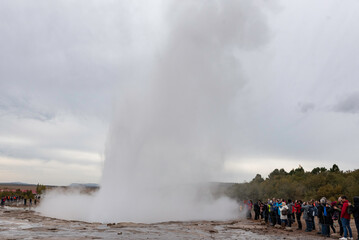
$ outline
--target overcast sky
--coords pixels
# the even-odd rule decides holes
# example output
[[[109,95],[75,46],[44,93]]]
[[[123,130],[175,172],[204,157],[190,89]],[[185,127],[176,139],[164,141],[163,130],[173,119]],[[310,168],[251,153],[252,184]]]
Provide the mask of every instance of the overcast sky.
[[[106,141],[114,104],[120,100],[125,86],[142,84],[130,78],[140,70],[130,65],[140,56],[146,59],[147,51],[138,52],[133,46],[147,38],[146,44],[163,41],[160,26],[164,25],[159,17],[160,1],[126,8],[121,1],[31,1],[1,0],[0,5],[0,182],[20,181],[34,183],[66,185],[75,182],[100,182],[103,165]],[[237,95],[233,112],[238,126],[232,131],[236,136],[234,146],[215,180],[239,182],[252,179],[257,172],[265,176],[275,168],[284,168],[288,171],[301,165],[307,170],[320,166],[331,167],[335,162],[343,170],[358,169],[359,143],[359,27],[359,1],[323,1],[265,1],[258,6],[266,26],[257,31],[265,31],[266,38],[262,45],[254,49],[240,49],[232,54],[240,61],[240,68],[246,80]],[[137,16],[138,8],[150,9],[151,15]],[[150,30],[137,33],[136,28],[145,28]]]

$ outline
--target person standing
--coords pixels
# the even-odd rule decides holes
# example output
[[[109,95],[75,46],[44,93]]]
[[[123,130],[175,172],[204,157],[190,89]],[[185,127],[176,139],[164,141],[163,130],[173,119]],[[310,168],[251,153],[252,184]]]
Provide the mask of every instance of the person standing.
[[[267,204],[261,203],[262,214],[264,219],[265,223],[268,223],[268,217],[269,219],[268,214],[269,216],[268,206]]]
[[[260,205],[259,201],[254,203],[253,208],[255,215],[254,220],[258,220],[259,219],[260,211],[260,207],[259,203]]]
[[[333,233],[336,233],[336,230],[334,226],[334,219],[338,219],[336,215],[335,217],[336,212],[333,206],[334,205],[336,205],[336,202],[331,202],[331,203],[327,205],[330,207],[331,213],[331,217],[329,221],[330,228],[332,229]]]
[[[319,228],[317,234],[322,234],[324,236],[326,233],[325,225],[323,228],[324,216],[324,210],[326,202],[326,198],[324,197],[322,198],[321,198],[320,202],[317,206],[318,213],[317,218],[318,216],[318,222]]]
[[[278,199],[277,199],[275,207],[276,211],[276,220],[277,224],[281,225],[281,221],[280,214],[281,216],[280,209],[281,205],[282,207],[282,200]]]
[[[288,207],[285,202],[282,202],[282,203],[279,207],[281,223],[282,226],[285,227],[288,225],[288,215],[289,211]]]
[[[352,231],[350,225],[350,215],[347,210],[349,205],[351,205],[348,200],[346,196],[342,196],[341,199],[343,205],[341,213],[341,219],[344,231],[344,237],[340,238],[341,240],[352,239],[353,239],[352,235]],[[348,236],[348,231],[349,233],[349,239]]]
[[[295,206],[295,212],[298,225],[297,231],[298,230],[302,230],[302,224],[301,220],[302,210],[302,201],[300,200],[296,200],[295,203],[294,208]]]
[[[303,219],[305,220],[306,224],[306,232],[311,232],[313,229],[313,222],[312,216],[314,212],[314,208],[311,201],[307,202],[304,202],[302,206],[303,212]]]
[[[288,199],[287,203],[288,202],[287,206],[288,208],[288,216],[287,214],[288,222],[288,226],[291,227],[292,223],[293,209],[293,205],[294,205],[291,199]]]
[[[333,210],[334,208],[333,219],[334,221],[337,220],[340,228],[339,232],[340,236],[343,236],[344,231],[343,228],[340,216],[341,216],[342,205],[341,202],[341,197],[340,199],[339,197],[337,202],[333,202],[332,205]]]
[[[333,221],[332,220],[333,210],[328,202],[326,202],[323,209],[323,223],[322,228],[324,228],[323,234],[324,232],[324,237],[330,237],[330,227]]]
[[[357,233],[357,240],[359,240],[359,197],[357,196],[355,197],[354,198],[354,209],[353,214],[354,218],[357,231],[358,235]]]
[[[318,208],[317,210],[318,203],[317,201],[311,200],[313,208],[313,214],[311,214],[312,220],[313,231],[314,230],[316,230],[315,220],[315,216],[318,216]]]
[[[271,200],[268,206],[269,206],[269,212],[271,221],[271,225],[274,226],[275,226],[277,222],[276,215],[276,211],[275,200],[272,201]]]

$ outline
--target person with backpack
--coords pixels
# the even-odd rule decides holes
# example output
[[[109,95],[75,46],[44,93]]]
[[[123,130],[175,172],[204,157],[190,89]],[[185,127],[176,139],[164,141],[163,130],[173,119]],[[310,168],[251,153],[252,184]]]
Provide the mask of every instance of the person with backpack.
[[[328,202],[326,202],[323,209],[323,219],[322,232],[323,236],[328,237],[329,239],[330,235],[330,227],[333,221],[332,222],[332,218],[333,210]],[[335,228],[334,231],[335,233]]]
[[[330,224],[332,220],[332,209],[330,205],[328,203],[326,198],[324,197],[323,196],[320,200],[320,203],[317,204],[318,214],[319,226],[319,230],[321,230],[317,233],[322,235],[326,237],[330,237]]]
[[[341,213],[341,219],[344,231],[344,237],[340,238],[341,240],[352,239],[353,239],[352,235],[352,231],[350,225],[350,214],[351,216],[350,210],[352,207],[348,200],[346,196],[342,196],[341,199],[343,205]],[[348,236],[348,231],[349,233],[349,239]]]
[[[282,203],[279,207],[281,223],[282,226],[284,227],[288,225],[288,217],[289,211],[288,207],[285,202],[282,202]]]
[[[304,202],[302,206],[303,212],[303,219],[305,220],[306,226],[305,232],[311,232],[313,229],[312,217],[314,212],[314,208],[311,201],[307,202]]]
[[[354,203],[353,216],[354,218],[357,231],[358,235],[357,233],[357,240],[359,240],[359,197],[357,196],[355,197],[354,198]]]

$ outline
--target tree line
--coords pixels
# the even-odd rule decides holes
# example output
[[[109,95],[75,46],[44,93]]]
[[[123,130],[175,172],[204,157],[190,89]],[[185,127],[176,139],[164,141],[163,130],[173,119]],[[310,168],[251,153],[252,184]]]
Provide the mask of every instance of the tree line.
[[[19,188],[14,191],[6,187],[5,189],[0,192],[0,198],[7,197],[11,197],[15,196],[27,199],[33,199],[35,198],[35,194],[30,190],[23,191]],[[46,190],[46,186],[45,185],[37,184],[36,187],[36,193],[38,194],[42,194]]]
[[[310,171],[305,171],[302,166],[287,172],[283,169],[274,169],[265,180],[259,173],[249,182],[232,184],[225,192],[228,196],[237,200],[246,200],[250,199],[254,201],[268,199],[273,197],[278,198],[303,200],[318,199],[325,197],[332,201],[336,201],[338,196],[345,195],[351,198],[359,195],[359,170],[349,171],[341,171],[335,163],[329,170],[324,167],[317,167]]]

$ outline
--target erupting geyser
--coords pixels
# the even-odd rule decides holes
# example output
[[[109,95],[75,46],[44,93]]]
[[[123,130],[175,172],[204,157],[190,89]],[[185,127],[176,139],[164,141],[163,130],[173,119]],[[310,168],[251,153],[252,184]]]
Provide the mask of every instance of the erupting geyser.
[[[101,188],[97,195],[86,199],[72,195],[52,197],[50,193],[42,204],[41,211],[45,214],[60,217],[104,222],[123,221],[147,222],[175,220],[216,219],[228,219],[237,216],[237,203],[226,198],[214,199],[202,184],[214,179],[214,174],[221,169],[223,161],[232,144],[229,137],[234,126],[231,104],[245,81],[241,74],[238,56],[241,50],[249,50],[261,45],[267,40],[267,31],[258,1],[164,1],[156,2],[156,17],[150,12],[152,8],[141,8],[142,1],[132,1],[125,4],[136,5],[136,24],[130,22],[128,27],[134,39],[132,45],[133,51],[143,53],[130,59],[131,71],[131,84],[123,86],[116,102],[114,117],[109,132]],[[55,208],[51,206],[61,201]],[[138,24],[140,18],[144,24]]]

